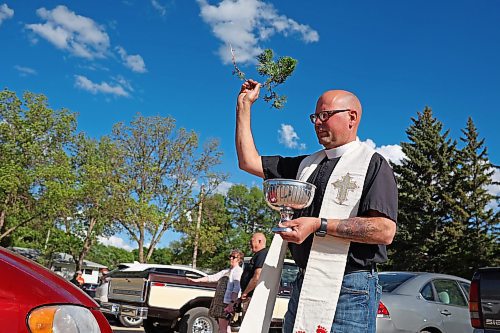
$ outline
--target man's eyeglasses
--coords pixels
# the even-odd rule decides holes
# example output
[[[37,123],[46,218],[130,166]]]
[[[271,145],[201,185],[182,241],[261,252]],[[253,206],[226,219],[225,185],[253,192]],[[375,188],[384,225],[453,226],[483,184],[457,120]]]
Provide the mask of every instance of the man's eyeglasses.
[[[240,257],[231,255],[230,257],[229,255],[229,259],[237,259]]]
[[[314,124],[316,121],[316,119],[318,119],[322,122],[326,122],[329,118],[338,113],[349,111],[354,111],[351,109],[342,109],[338,110],[330,110],[320,111],[320,112],[309,115],[309,117],[312,123]]]

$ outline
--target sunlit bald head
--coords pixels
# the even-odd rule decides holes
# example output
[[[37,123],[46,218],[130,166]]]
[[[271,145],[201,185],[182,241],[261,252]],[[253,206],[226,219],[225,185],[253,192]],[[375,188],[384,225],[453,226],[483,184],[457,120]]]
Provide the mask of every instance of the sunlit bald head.
[[[323,93],[317,101],[315,114],[318,114],[323,111],[349,110],[331,114],[330,118],[323,122],[318,119],[315,122],[315,130],[318,137],[319,143],[328,149],[338,147],[350,142],[356,140],[358,126],[361,118],[362,110],[361,104],[359,100],[353,93],[343,90],[331,90]]]
[[[266,247],[266,238],[264,234],[259,232],[258,232],[254,234],[253,235],[250,241],[250,247],[252,252],[255,253]]]

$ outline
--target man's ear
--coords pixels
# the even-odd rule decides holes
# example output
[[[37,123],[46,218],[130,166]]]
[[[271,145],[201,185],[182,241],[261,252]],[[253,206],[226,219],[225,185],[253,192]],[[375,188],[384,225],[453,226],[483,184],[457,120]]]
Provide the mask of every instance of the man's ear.
[[[351,110],[348,112],[349,116],[349,123],[350,127],[354,127],[357,124],[358,120],[358,114],[356,110]]]

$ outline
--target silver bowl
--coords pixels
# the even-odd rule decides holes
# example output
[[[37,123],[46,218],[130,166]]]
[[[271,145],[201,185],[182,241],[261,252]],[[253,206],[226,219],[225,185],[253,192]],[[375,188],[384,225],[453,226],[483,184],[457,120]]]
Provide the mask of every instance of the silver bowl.
[[[281,215],[281,222],[287,221],[293,218],[294,209],[302,209],[308,207],[311,203],[313,199],[316,187],[315,185],[302,181],[290,179],[270,179],[263,182],[263,190],[267,204],[274,210],[279,210]],[[279,227],[277,226],[272,228],[272,232],[287,232],[292,230],[290,228]]]

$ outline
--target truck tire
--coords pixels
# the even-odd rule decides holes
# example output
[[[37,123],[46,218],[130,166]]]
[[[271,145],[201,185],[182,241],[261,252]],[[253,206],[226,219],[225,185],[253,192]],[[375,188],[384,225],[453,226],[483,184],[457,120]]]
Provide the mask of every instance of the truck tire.
[[[182,318],[179,325],[179,333],[217,333],[219,329],[216,320],[208,315],[208,308],[202,307],[196,307],[186,312]]]
[[[143,323],[143,319],[141,318],[137,318],[129,316],[126,316],[120,315],[118,318],[121,324],[125,327],[140,327],[142,324]]]

